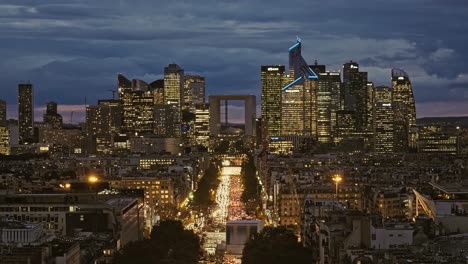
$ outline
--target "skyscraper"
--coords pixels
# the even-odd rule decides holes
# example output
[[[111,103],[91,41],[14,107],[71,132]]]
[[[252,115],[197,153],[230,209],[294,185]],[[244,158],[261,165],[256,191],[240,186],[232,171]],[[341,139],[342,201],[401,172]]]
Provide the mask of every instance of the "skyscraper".
[[[7,117],[6,102],[4,100],[0,100],[0,127],[3,126],[7,126]]]
[[[33,85],[28,83],[29,84],[18,84],[18,112],[19,134],[19,144],[28,144],[32,143],[34,135],[34,129],[33,125],[34,119],[33,89]]]
[[[194,140],[196,145],[200,145],[205,147],[208,148],[209,146],[210,131],[209,122],[210,119],[209,106],[208,104],[197,104],[196,106],[194,131]]]
[[[203,76],[195,75],[185,75],[184,80],[183,103],[183,109],[192,112],[190,113],[195,113],[195,104],[205,104],[205,79]]]
[[[6,103],[4,100],[0,100],[0,154],[3,155],[9,155],[10,136],[9,129],[7,121],[6,108]]]
[[[59,113],[58,115],[57,107],[57,103],[53,102],[48,102],[46,108],[46,112],[43,117],[43,119],[44,123],[55,129],[59,129],[62,128],[63,121],[62,117]]]
[[[262,122],[264,122],[267,129],[268,137],[275,137],[280,136],[281,132],[281,124],[282,90],[283,84],[285,80],[285,67],[281,65],[268,65],[264,66],[261,66],[261,108]]]
[[[312,118],[313,108],[312,110],[313,105],[312,101],[314,97],[313,91],[315,90],[317,82],[306,79],[303,84],[299,84],[289,83],[293,85],[283,88],[281,101],[282,101],[281,117],[282,121],[281,135],[288,136],[301,136],[314,137],[316,128]]]
[[[180,136],[181,132],[180,130],[182,116],[182,112],[184,84],[184,71],[179,65],[175,64],[170,64],[164,68],[164,98],[165,104],[170,105],[175,116],[176,123],[175,124],[177,127],[176,136]]]
[[[367,112],[368,108],[368,103],[371,96],[368,92],[367,85],[368,81],[367,72],[360,72],[358,63],[351,61],[343,65],[343,85],[341,97],[342,105],[343,105],[342,109],[349,111],[354,111],[354,117],[356,121],[356,127],[359,132],[362,132],[371,129],[372,124],[369,119],[370,113]]]
[[[394,134],[395,132],[394,141],[395,139],[394,146],[396,152],[407,152],[410,144],[409,140],[410,128],[416,124],[416,116],[415,103],[411,83],[408,74],[400,69],[392,69],[393,104],[394,112]]]
[[[282,96],[281,103],[282,107],[281,126],[281,135],[288,135],[312,137],[316,137],[316,100],[317,82],[318,76],[307,63],[301,55],[302,40],[298,36],[296,43],[289,48],[289,77],[285,78],[286,84],[282,89]]]
[[[114,134],[120,133],[121,132],[122,124],[122,105],[121,100],[111,99],[101,99],[103,100],[98,100],[98,105],[101,106],[108,106],[110,109],[110,132]]]
[[[331,142],[334,134],[337,120],[337,113],[339,110],[340,97],[341,81],[339,72],[319,72],[317,95],[317,138],[319,142],[326,143]]]
[[[88,153],[110,153],[112,144],[111,137],[112,137],[111,130],[112,128],[111,107],[107,105],[100,105],[96,106],[86,106],[86,117],[87,139],[87,147]]]
[[[122,106],[122,113],[123,119],[122,124],[124,132],[135,133],[152,133],[154,122],[153,110],[156,100],[153,91],[146,82],[139,80],[134,80],[130,81],[122,75],[118,74],[119,86],[119,96]]]
[[[373,96],[374,98],[373,121],[374,143],[374,151],[377,153],[390,153],[394,152],[394,114],[392,104],[392,88],[384,86],[375,87]]]

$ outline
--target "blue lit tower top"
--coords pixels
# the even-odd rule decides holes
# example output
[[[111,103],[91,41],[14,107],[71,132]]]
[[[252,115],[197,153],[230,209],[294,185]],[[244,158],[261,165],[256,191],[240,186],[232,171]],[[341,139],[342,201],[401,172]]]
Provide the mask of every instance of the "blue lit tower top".
[[[296,40],[296,43],[289,48],[289,63],[290,73],[294,74],[294,80],[283,88],[284,91],[293,85],[298,84],[303,84],[304,79],[318,79],[316,73],[310,68],[308,64],[302,56],[301,53],[301,49],[302,39],[298,36]]]

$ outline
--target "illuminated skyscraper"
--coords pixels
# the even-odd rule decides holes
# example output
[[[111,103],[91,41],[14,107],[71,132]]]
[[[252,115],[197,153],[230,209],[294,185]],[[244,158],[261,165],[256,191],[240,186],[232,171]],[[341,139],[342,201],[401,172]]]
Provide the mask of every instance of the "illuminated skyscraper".
[[[101,106],[105,106],[109,107],[110,115],[110,131],[112,134],[116,134],[121,132],[122,124],[122,105],[121,100],[111,99],[101,99],[103,100],[98,100],[98,105]]]
[[[307,136],[311,137],[315,135],[315,127],[312,121],[313,106],[312,101],[314,97],[312,92],[316,89],[317,82],[306,79],[303,84],[293,84],[282,90],[282,107],[281,112],[282,124],[281,135],[288,136]]]
[[[374,97],[374,86],[373,82],[368,82],[367,85],[367,92],[366,90],[367,96],[367,100],[366,105],[367,103],[366,109],[367,107],[366,112],[368,128],[369,128],[368,131],[371,132],[373,131],[373,114],[374,100],[373,95]]]
[[[10,136],[9,129],[7,121],[6,108],[6,103],[4,100],[0,100],[0,154],[3,155],[9,155]]]
[[[58,113],[57,108],[57,103],[53,102],[48,102],[46,108],[46,112],[43,117],[43,119],[44,123],[55,129],[61,129],[62,127],[63,121],[62,116]]]
[[[374,136],[374,151],[377,153],[390,153],[394,152],[394,114],[392,104],[392,88],[384,86],[380,86],[374,88],[374,96],[373,128]]]
[[[176,116],[177,111],[176,106],[172,105],[160,104],[156,104],[153,109],[154,123],[155,123],[153,132],[156,136],[161,137],[179,137],[180,129],[177,122],[178,120]]]
[[[9,155],[10,151],[10,132],[9,127],[5,125],[6,126],[0,126],[0,155]]]
[[[210,128],[209,125],[210,116],[209,109],[209,104],[197,104],[196,107],[195,117],[194,138],[195,144],[203,146],[207,148],[209,147]]]
[[[368,103],[372,95],[367,88],[368,79],[367,72],[360,72],[358,63],[351,61],[343,65],[343,84],[341,98],[343,109],[349,111],[354,111],[354,117],[356,121],[356,127],[358,131],[362,132],[367,130],[371,130],[372,124],[371,120],[369,120],[370,113],[368,113]]]
[[[205,104],[205,79],[203,76],[195,75],[186,75],[184,78],[184,82],[183,103],[184,101],[183,108],[185,110],[187,110],[193,113],[195,112],[195,104]]]
[[[407,152],[410,144],[409,139],[410,130],[412,126],[416,125],[416,116],[415,103],[411,83],[408,74],[400,69],[392,69],[393,104],[394,110],[394,134],[395,132],[394,141],[395,139],[394,146],[396,152]]]
[[[19,144],[29,144],[33,142],[34,132],[33,121],[34,123],[34,115],[33,92],[33,88],[32,84],[18,84],[18,113],[19,135]]]
[[[317,137],[319,142],[326,143],[330,143],[334,134],[337,120],[337,112],[339,111],[340,97],[341,81],[339,72],[319,72],[317,95]]]
[[[159,79],[149,84],[150,89],[153,93],[154,99],[154,103],[157,104],[164,104],[164,79]]]
[[[110,153],[112,145],[112,134],[111,132],[112,128],[111,107],[107,105],[99,105],[95,106],[86,106],[86,125],[88,142],[88,146],[87,148],[89,153]]]
[[[296,43],[289,48],[289,76],[285,80],[287,84],[282,89],[282,99],[281,103],[282,107],[281,115],[281,135],[288,135],[312,137],[316,137],[316,95],[318,82],[317,81],[318,77],[301,55],[301,49],[302,41],[298,36]]]
[[[175,116],[175,125],[177,128],[176,132],[176,136],[180,136],[181,134],[182,107],[184,98],[183,94],[184,88],[184,71],[179,65],[175,64],[170,64],[164,68],[164,103],[171,106]]]
[[[140,80],[132,80],[131,82],[121,74],[118,75],[119,83],[119,97],[122,103],[123,127],[124,132],[135,133],[152,133],[154,123],[153,110],[155,102],[155,96],[148,84]]]
[[[278,137],[281,133],[281,126],[282,88],[285,81],[285,67],[281,65],[269,65],[267,66],[261,66],[261,108],[262,122],[264,122],[267,129],[268,137]]]

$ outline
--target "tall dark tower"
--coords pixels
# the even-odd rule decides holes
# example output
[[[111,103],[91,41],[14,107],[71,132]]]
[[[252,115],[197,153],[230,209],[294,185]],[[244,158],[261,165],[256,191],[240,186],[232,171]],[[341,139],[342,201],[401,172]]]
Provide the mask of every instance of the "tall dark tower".
[[[4,100],[0,100],[0,127],[5,126],[6,126],[7,115],[6,114],[6,102]]]
[[[354,111],[354,115],[356,123],[356,129],[360,132],[370,130],[372,126],[371,120],[368,120],[370,115],[368,112],[368,102],[372,97],[367,88],[368,79],[367,72],[360,72],[358,63],[351,61],[343,65],[343,87],[341,95],[342,109],[348,111]]]
[[[33,88],[33,84],[18,84],[18,114],[19,136],[19,144],[30,144],[33,140],[34,130],[33,125],[34,119]]]
[[[63,120],[62,116],[58,113],[57,107],[57,103],[53,102],[48,102],[46,108],[46,113],[44,114],[43,119],[44,123],[55,129],[61,129],[63,124]]]

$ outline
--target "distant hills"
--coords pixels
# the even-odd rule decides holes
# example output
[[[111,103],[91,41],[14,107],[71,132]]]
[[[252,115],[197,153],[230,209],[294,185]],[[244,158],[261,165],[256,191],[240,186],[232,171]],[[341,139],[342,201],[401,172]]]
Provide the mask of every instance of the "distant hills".
[[[421,118],[417,119],[417,124],[422,125],[431,125],[429,124],[438,125],[450,125],[457,126],[468,127],[468,116],[463,116],[461,117],[429,117]]]

